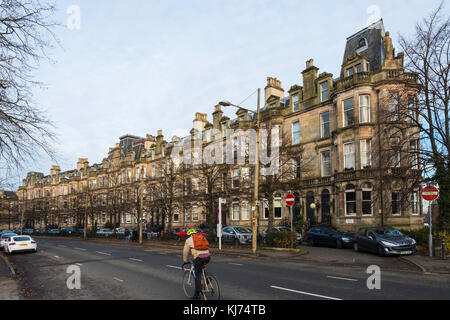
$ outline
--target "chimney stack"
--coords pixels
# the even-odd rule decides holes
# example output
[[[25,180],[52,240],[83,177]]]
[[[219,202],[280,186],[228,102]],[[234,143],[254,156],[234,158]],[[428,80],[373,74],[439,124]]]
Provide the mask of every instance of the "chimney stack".
[[[318,75],[318,68],[314,66],[314,61],[315,60],[311,59],[307,61],[306,62],[306,69],[302,72],[303,78],[303,99],[306,100],[315,96],[316,96],[315,81],[317,79]]]
[[[271,96],[275,96],[280,98],[281,99],[285,98],[284,97],[284,90],[283,90],[281,81],[276,78],[268,77],[267,80],[267,85],[265,88],[265,100],[266,104],[268,100]]]

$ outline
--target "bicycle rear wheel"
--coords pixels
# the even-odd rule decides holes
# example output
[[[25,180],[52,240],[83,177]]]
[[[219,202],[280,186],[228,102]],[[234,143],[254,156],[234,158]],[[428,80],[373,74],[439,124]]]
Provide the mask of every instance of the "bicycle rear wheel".
[[[213,276],[209,274],[204,278],[206,278],[206,282],[204,285],[202,292],[205,299],[206,300],[220,300],[220,292],[219,285],[217,279]]]
[[[193,273],[191,274],[192,273],[188,270],[185,270],[183,276],[182,282],[183,288],[185,294],[188,298],[192,298],[194,296],[195,292],[195,279]]]

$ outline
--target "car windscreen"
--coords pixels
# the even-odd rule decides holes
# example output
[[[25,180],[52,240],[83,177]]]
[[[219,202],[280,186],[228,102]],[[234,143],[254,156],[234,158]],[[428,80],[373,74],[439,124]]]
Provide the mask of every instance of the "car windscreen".
[[[14,239],[13,237],[14,241],[19,242],[25,241],[29,241],[31,240],[30,237],[14,237]]]
[[[5,234],[4,235],[3,234],[1,238],[3,239],[6,239],[13,236],[16,236],[18,234]]]
[[[375,232],[375,233],[382,236],[389,237],[402,237],[405,235],[399,231],[395,229],[378,229],[373,231]]]
[[[235,229],[240,233],[251,233],[252,231],[250,229],[242,227],[236,227]]]

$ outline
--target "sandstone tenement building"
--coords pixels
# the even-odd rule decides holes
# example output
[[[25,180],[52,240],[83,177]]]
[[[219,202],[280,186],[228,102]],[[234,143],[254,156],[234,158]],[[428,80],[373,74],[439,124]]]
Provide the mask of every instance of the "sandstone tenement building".
[[[260,232],[266,227],[270,218],[277,225],[289,221],[289,212],[284,201],[285,194],[292,192],[296,197],[293,212],[295,221],[330,222],[338,227],[354,230],[361,226],[382,224],[406,228],[416,228],[423,224],[420,192],[419,135],[413,121],[417,121],[416,99],[419,88],[416,75],[404,72],[402,52],[396,55],[389,35],[381,20],[347,38],[340,76],[320,71],[312,59],[306,62],[306,68],[301,74],[302,84],[295,84],[285,91],[280,80],[268,77],[261,117],[261,128],[280,127],[282,170],[276,178],[261,177],[260,206]],[[75,169],[63,173],[57,165],[52,167],[49,175],[35,172],[30,172],[17,192],[18,197],[17,216],[23,215],[26,225],[37,228],[52,225],[60,227],[82,225],[86,213],[89,224],[100,227],[109,222],[123,226],[135,226],[138,211],[149,225],[170,225],[175,228],[205,224],[209,207],[213,212],[213,219],[217,220],[218,196],[225,197],[227,202],[222,211],[223,224],[251,226],[253,199],[254,165],[221,165],[205,168],[200,165],[185,166],[171,157],[172,150],[180,139],[174,136],[168,143],[160,130],[156,136],[141,137],[130,135],[123,135],[101,163],[89,165],[88,159],[79,159]],[[229,129],[253,129],[256,121],[255,116],[242,109],[238,109],[236,120],[224,117],[221,105],[216,105],[210,123],[206,114],[196,113],[190,139],[205,148],[218,138],[211,135],[212,129],[219,130],[225,138]],[[264,183],[272,185],[264,189]]]

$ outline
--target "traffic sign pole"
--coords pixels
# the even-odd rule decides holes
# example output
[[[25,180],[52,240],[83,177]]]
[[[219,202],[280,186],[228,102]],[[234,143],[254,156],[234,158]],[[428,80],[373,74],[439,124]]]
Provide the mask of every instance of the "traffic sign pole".
[[[439,195],[439,189],[435,187],[431,186],[426,186],[422,191],[422,198],[427,201],[428,201],[429,205],[428,204],[429,222],[429,254],[431,258],[433,254],[432,231],[432,212],[431,207],[432,201],[438,199]]]
[[[293,234],[294,230],[293,221],[293,214],[292,207],[295,202],[295,196],[292,194],[288,194],[286,197],[286,204],[288,207],[290,212],[291,226],[291,236],[290,234],[291,242],[291,248],[293,248]]]

